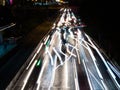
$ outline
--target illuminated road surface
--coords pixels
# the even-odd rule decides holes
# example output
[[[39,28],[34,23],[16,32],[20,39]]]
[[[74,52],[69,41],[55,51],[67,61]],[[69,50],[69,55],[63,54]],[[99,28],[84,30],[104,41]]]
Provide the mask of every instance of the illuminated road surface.
[[[14,84],[12,81],[11,83],[7,88],[7,90],[120,90],[120,73],[119,71],[113,63],[109,61],[109,59],[104,55],[102,51],[99,51],[99,47],[96,44],[91,38],[91,37],[86,34],[83,30],[84,25],[81,23],[80,19],[77,19],[74,14],[70,8],[64,8],[60,10],[61,14],[58,21],[57,19],[52,28],[50,32],[41,40],[37,48],[36,48],[29,61],[29,64],[27,64],[25,69],[24,70],[20,75]]]

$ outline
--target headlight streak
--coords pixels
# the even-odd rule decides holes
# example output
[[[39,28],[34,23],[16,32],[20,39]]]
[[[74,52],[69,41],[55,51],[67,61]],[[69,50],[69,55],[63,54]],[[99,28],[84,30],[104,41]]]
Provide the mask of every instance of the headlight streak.
[[[80,41],[82,42],[80,42],[75,38],[71,38],[77,41],[80,43],[79,44],[81,44],[84,48],[89,49],[82,43],[83,41],[84,43],[84,39],[81,39]],[[71,45],[70,45],[70,46],[74,47]],[[80,49],[75,49],[78,50]]]
[[[43,45],[43,44],[42,42],[36,53],[38,54],[40,51]]]
[[[26,69],[27,70],[28,70],[30,66],[39,52],[41,49],[43,45],[43,43],[41,43],[40,46],[37,51],[34,55]]]
[[[52,73],[53,71],[51,82],[48,88],[48,90],[50,90],[53,85],[55,78],[55,70],[57,69],[55,69],[57,62],[57,56],[55,55],[54,63],[55,61],[53,68],[54,66]]]
[[[102,90],[108,90],[107,87],[105,89],[103,86],[93,74],[88,68],[88,71],[90,74],[100,86],[101,86]],[[102,81],[101,79],[100,81]]]
[[[37,61],[36,59],[28,72],[27,76],[26,77],[23,82],[23,86],[22,86],[21,90],[25,90],[24,89],[30,76],[37,62]]]
[[[100,78],[103,80],[102,74],[100,72],[95,61],[96,61],[96,59],[92,51],[88,45],[86,43],[86,45],[88,49],[88,51],[92,59],[96,69]]]
[[[116,74],[120,79],[120,73],[111,63],[107,61],[108,64],[113,71],[115,74],[116,72]]]
[[[65,87],[68,87],[68,63],[66,63],[68,62],[64,63],[65,69],[64,68],[65,77],[66,81],[65,79]],[[65,62],[67,58],[65,56]]]
[[[41,78],[43,74],[43,72],[47,63],[47,60],[44,60],[48,57],[45,57],[43,61],[44,61],[43,65],[40,72],[36,83],[37,85],[37,86],[36,90],[39,90],[41,82]]]
[[[85,63],[85,61],[86,60],[82,59],[85,70],[87,77],[88,82],[90,87],[90,90],[94,90],[92,86],[88,72],[87,67]]]
[[[67,51],[70,55],[71,55],[75,57],[78,57],[76,55],[69,51],[68,46],[70,46],[74,49],[76,49],[76,47],[71,45],[68,43],[67,45],[66,43]]]
[[[101,80],[100,80],[105,90],[109,90],[108,89],[104,83],[103,81],[103,77],[95,61],[96,61],[96,59],[92,51],[88,45],[86,43],[87,48],[88,46],[88,51],[92,59],[96,69],[99,76]]]
[[[80,90],[78,79],[78,76],[76,64],[76,60],[74,58],[73,62],[73,66],[75,70],[74,69],[74,74],[75,84],[76,90]]]
[[[27,71],[34,60],[37,55],[36,53],[35,53],[32,59],[26,69]]]
[[[51,35],[48,35],[44,43],[44,46],[46,44],[50,36]]]
[[[48,49],[47,52],[51,60],[51,64],[53,67],[53,58],[50,52],[49,51]]]
[[[77,55],[78,59],[78,63],[80,64],[80,57],[78,51],[79,50],[76,50]],[[77,48],[78,48],[78,43],[80,42],[76,41]]]
[[[63,62],[61,57],[56,50],[54,46],[53,49],[53,50],[58,57],[60,61],[61,64],[59,65],[63,65]]]
[[[89,41],[94,47],[94,48],[97,52],[102,60],[107,69],[109,73],[113,79],[115,83],[115,85],[116,85],[119,90],[120,88],[120,86],[116,79],[116,77],[112,71],[109,67],[104,58],[98,49],[93,43],[90,39],[88,35],[86,34],[85,34]]]
[[[4,31],[4,30],[12,27],[16,25],[16,23],[11,23],[10,25],[6,25],[6,27],[2,27],[0,30],[0,32]]]

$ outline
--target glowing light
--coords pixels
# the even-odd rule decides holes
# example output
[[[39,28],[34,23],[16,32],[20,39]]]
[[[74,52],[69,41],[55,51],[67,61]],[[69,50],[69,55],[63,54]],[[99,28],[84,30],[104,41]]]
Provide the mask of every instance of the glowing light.
[[[41,62],[41,59],[39,59],[36,65],[37,67],[40,66]]]
[[[60,0],[56,0],[56,2],[60,2]]]
[[[13,0],[10,0],[10,5],[14,4],[13,3]]]

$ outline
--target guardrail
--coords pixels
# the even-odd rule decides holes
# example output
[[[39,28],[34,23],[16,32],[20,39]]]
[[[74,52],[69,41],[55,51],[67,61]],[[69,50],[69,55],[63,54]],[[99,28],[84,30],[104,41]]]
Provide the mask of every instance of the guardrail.
[[[16,25],[16,23],[11,23],[2,27],[0,27],[0,32],[12,27]]]

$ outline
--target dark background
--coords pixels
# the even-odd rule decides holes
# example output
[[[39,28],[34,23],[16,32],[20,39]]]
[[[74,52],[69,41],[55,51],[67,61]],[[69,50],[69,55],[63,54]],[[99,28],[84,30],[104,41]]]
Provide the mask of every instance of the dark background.
[[[119,11],[119,2],[118,4],[117,0],[75,0],[70,0],[70,6],[72,6],[74,8],[76,6],[78,7],[78,11],[77,13],[78,15],[87,26],[85,29],[85,32],[89,34],[98,44],[100,47],[104,49],[107,54],[110,58],[111,60],[116,61],[120,64],[120,59],[119,54],[120,56],[120,28]]]

